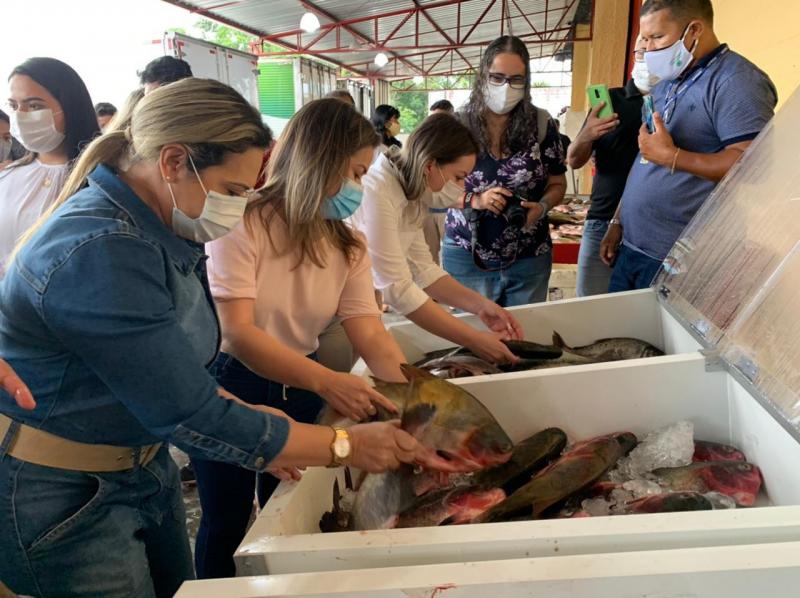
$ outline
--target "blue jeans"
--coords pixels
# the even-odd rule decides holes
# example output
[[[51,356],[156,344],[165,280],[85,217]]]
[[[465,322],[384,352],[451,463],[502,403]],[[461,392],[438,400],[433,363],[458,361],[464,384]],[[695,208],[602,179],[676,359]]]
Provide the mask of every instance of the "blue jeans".
[[[586,221],[580,247],[578,261],[576,295],[582,297],[607,293],[612,274],[612,268],[605,264],[600,258],[600,245],[609,225],[609,220],[590,219]]]
[[[619,248],[608,291],[611,293],[648,288],[661,267],[662,262],[654,259],[623,244]]]
[[[185,523],[185,516],[177,468],[164,446],[149,464],[121,472],[96,474],[50,468],[20,461],[0,450],[0,569],[0,579],[15,593],[36,596],[171,597],[183,582],[194,577]]]
[[[552,268],[552,251],[539,256],[519,259],[510,266],[500,271],[486,272],[477,267],[470,252],[458,246],[445,242],[442,247],[442,266],[454,278],[463,285],[504,307],[508,307],[546,301],[549,281]]]
[[[195,562],[198,578],[203,579],[236,576],[233,554],[246,534],[256,492],[261,506],[265,504],[280,481],[270,474],[261,474],[230,464],[214,461],[192,458],[196,476],[202,510],[195,550]],[[221,386],[247,403],[268,406],[282,410],[298,422],[314,423],[324,402],[318,395],[301,389],[286,388],[286,401],[283,397],[284,386],[258,376],[229,354],[221,353],[209,371]]]

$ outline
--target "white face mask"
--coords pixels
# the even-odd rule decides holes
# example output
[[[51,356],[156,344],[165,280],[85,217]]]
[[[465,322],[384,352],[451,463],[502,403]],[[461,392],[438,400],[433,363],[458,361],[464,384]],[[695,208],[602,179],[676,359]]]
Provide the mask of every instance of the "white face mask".
[[[494,114],[506,114],[515,108],[524,97],[524,89],[514,89],[507,82],[502,85],[498,86],[487,83],[485,89],[485,97],[487,106]]]
[[[657,77],[651,75],[645,61],[641,60],[642,61],[635,61],[632,70],[631,75],[635,85],[643,93],[649,93],[651,90],[659,81]]]
[[[440,209],[448,208],[459,205],[464,192],[463,185],[459,186],[455,181],[448,180],[440,191],[431,191],[429,188],[427,193],[423,194],[421,200],[431,208]],[[438,164],[436,165],[442,180],[446,180]]]
[[[693,44],[691,50],[686,48],[684,41],[689,29],[688,24],[681,38],[672,45],[666,48],[650,51],[645,53],[645,60],[650,76],[655,77],[660,81],[670,81],[678,78],[689,66],[694,59],[693,53],[697,46],[699,40],[695,39]]]
[[[30,112],[13,111],[10,116],[10,131],[12,136],[17,139],[29,151],[37,153],[46,153],[54,150],[61,145],[65,138],[64,134],[55,129],[54,114],[49,108]]]
[[[12,141],[9,139],[0,138],[0,162],[1,162],[9,158],[12,147]]]
[[[206,194],[205,204],[201,213],[197,218],[192,219],[181,210],[177,206],[171,184],[167,183],[173,201],[172,222],[172,230],[180,237],[200,243],[207,243],[223,236],[229,232],[242,220],[247,203],[247,197],[227,196],[214,191],[207,191],[189,154],[188,158],[203,190]]]

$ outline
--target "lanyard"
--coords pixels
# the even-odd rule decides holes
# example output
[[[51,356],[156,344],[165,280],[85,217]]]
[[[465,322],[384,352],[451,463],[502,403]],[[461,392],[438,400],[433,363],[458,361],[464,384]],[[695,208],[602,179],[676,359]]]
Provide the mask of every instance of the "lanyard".
[[[678,100],[697,80],[701,78],[704,73],[729,51],[729,47],[722,47],[724,48],[704,66],[699,69],[689,80],[683,83],[677,81],[672,83],[667,93],[663,112],[664,116],[664,123],[668,124],[673,114]]]

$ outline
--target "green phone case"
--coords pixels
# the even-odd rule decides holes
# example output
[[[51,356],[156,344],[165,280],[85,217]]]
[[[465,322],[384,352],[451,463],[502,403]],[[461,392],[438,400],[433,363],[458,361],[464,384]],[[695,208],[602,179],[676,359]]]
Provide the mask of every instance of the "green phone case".
[[[606,118],[611,116],[614,114],[614,110],[608,88],[605,84],[598,84],[587,87],[587,92],[591,108],[595,107],[602,102],[606,103],[597,115],[601,118]]]

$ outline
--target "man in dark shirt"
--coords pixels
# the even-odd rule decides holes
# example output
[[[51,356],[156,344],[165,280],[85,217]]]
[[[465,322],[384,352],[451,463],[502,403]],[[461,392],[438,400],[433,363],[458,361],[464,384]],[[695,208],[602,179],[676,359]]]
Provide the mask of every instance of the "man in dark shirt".
[[[638,152],[638,136],[642,121],[643,94],[648,92],[647,76],[643,80],[636,75],[643,61],[644,49],[638,47],[635,56],[634,76],[625,87],[613,88],[609,91],[615,113],[607,118],[599,118],[598,113],[603,107],[602,103],[591,111],[583,127],[569,148],[567,155],[567,164],[574,169],[582,168],[593,155],[595,162],[595,169],[590,206],[579,251],[576,294],[582,296],[601,294],[608,292],[612,269],[600,259],[600,245],[611,221],[624,190],[627,177]]]

